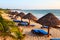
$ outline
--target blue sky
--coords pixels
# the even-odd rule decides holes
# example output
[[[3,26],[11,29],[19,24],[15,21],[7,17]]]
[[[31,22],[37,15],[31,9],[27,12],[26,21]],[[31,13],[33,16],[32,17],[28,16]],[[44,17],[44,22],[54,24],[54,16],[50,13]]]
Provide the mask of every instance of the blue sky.
[[[0,0],[0,8],[13,8],[26,9],[60,9],[60,0]]]

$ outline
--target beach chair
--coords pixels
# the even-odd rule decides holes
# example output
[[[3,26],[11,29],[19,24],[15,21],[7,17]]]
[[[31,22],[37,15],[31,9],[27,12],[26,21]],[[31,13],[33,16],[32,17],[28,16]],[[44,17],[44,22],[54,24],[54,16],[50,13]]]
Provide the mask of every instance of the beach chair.
[[[27,22],[22,22],[17,25],[24,26],[28,26],[30,24]]]
[[[35,29],[30,31],[35,34],[39,34],[39,31]]]
[[[48,28],[48,26],[43,26],[40,28]]]
[[[31,31],[31,32],[36,34],[43,35],[48,35],[48,31],[47,33],[46,31],[42,29],[39,30],[37,29],[38,30],[34,29],[32,30]]]
[[[16,20],[12,20],[15,22],[22,22],[24,21]]]
[[[53,39],[49,39],[52,40],[60,40],[60,38],[51,38]]]
[[[46,35],[48,35],[48,32],[44,31],[46,30],[41,29],[37,31],[39,31],[39,34]]]

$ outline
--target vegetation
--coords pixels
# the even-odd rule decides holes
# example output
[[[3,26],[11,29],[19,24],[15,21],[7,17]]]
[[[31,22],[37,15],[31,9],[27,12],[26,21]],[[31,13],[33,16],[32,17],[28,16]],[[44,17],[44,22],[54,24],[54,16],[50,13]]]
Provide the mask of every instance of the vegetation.
[[[0,8],[0,14],[2,10],[4,13],[9,13],[7,12],[11,9],[6,9]]]
[[[23,32],[20,32],[18,27],[16,26],[14,22],[4,19],[3,19],[1,15],[0,16],[0,32],[1,32],[0,36],[3,36],[4,40],[6,40],[6,36],[12,37],[14,39],[18,40],[22,40],[24,37],[22,33]]]

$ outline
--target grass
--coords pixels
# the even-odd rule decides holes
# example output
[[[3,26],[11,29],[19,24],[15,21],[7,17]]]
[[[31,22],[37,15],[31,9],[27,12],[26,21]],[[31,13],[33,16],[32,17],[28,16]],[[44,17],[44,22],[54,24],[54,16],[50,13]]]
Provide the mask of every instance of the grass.
[[[0,31],[2,34],[0,36],[1,36],[5,37],[3,38],[6,39],[5,36],[7,36],[7,35],[16,39],[17,40],[19,39],[22,40],[24,37],[22,33],[22,31],[21,33],[18,27],[17,27],[13,21],[9,21],[9,20],[2,18],[1,14],[2,12],[0,12]],[[5,14],[7,10],[1,10],[0,11],[3,11]],[[14,35],[11,34],[12,32],[13,34]]]

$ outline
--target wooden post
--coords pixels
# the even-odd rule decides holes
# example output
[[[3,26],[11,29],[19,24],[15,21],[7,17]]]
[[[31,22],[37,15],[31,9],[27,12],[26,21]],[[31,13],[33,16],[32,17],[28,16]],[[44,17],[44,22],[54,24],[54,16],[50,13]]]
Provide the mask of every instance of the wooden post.
[[[49,36],[50,33],[50,27],[48,27],[48,38],[50,35]]]
[[[30,17],[29,17],[29,26],[30,26]],[[30,16],[30,15],[29,15]]]
[[[29,20],[29,27],[30,25],[30,18]]]

